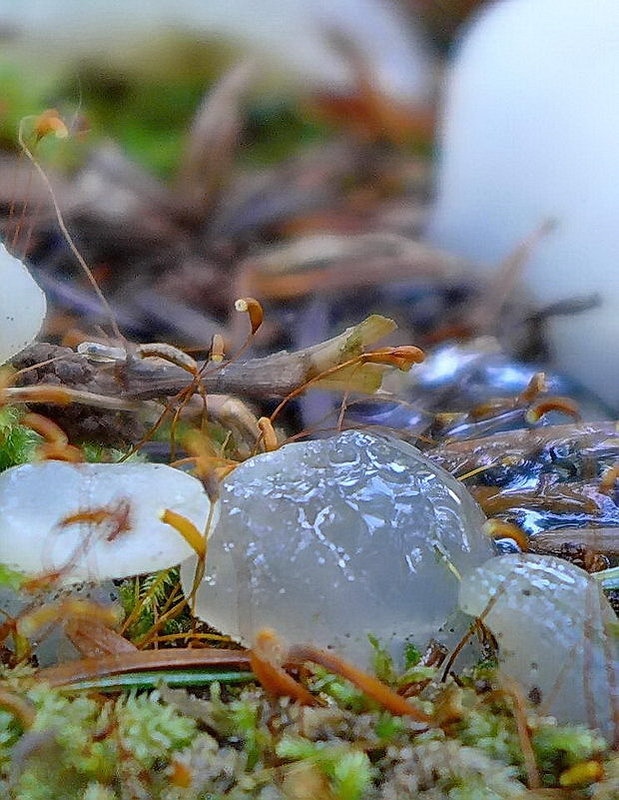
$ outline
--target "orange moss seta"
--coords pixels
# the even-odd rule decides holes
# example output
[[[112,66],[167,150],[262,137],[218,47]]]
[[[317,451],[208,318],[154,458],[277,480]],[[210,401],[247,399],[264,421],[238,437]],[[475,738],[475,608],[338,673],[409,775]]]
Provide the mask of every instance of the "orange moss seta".
[[[528,549],[528,537],[524,530],[516,524],[503,520],[495,518],[490,518],[483,524],[483,530],[490,538],[494,539],[509,538],[516,542],[519,548],[525,553]]]
[[[178,513],[169,509],[166,509],[159,515],[162,522],[171,526],[180,534],[196,553],[200,559],[205,559],[207,547],[207,542],[205,537],[189,519]]]
[[[256,651],[255,649],[249,652],[250,666],[257,679],[267,693],[277,697],[283,696],[289,697],[303,705],[314,706],[318,704],[317,699],[304,687],[285,672],[283,668],[269,661]]]
[[[266,452],[271,452],[276,450],[280,447],[271,420],[267,417],[260,417],[257,424],[260,430],[263,447]]]
[[[314,646],[306,644],[292,646],[288,654],[289,658],[294,661],[310,661],[318,664],[348,680],[391,713],[397,716],[408,716],[419,722],[431,723],[433,718],[414,706],[405,699],[379,680],[349,663],[333,653],[328,652]]]
[[[263,322],[264,314],[261,304],[254,298],[250,297],[243,297],[245,298],[240,298],[235,301],[235,308],[237,311],[247,313],[250,321],[252,335],[255,334]]]

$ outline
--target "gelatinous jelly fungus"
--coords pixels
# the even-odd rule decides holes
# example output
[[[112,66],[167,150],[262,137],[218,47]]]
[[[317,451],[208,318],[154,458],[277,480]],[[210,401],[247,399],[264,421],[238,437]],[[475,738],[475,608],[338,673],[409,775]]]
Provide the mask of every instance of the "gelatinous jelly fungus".
[[[493,553],[492,543],[482,532],[483,514],[461,484],[411,445],[392,439],[352,429],[333,438],[285,445],[281,449],[253,457],[237,468],[222,484],[221,519],[210,540],[204,579],[196,596],[196,612],[217,628],[248,643],[259,629],[270,626],[291,643],[307,641],[319,646],[335,648],[340,654],[359,663],[367,663],[370,651],[367,633],[376,634],[397,656],[408,636],[423,645],[457,606],[458,579],[455,573],[468,571]],[[181,570],[186,591],[192,586],[193,572],[192,559]]]
[[[506,675],[516,680],[530,697],[534,697],[561,722],[582,723],[601,730],[612,742],[619,722],[619,698],[617,694],[619,642],[616,617],[597,582],[581,568],[559,558],[528,554],[511,554],[493,559],[464,576],[460,588],[460,606],[466,613],[481,617],[498,641],[500,663]]]

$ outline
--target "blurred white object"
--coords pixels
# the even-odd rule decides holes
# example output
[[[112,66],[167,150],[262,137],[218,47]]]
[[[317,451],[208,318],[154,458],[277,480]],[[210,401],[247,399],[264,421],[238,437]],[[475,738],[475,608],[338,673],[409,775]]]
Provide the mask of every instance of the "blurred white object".
[[[39,332],[46,314],[46,300],[44,294],[23,264],[9,253],[1,242],[0,244],[0,366],[32,342]]]
[[[558,366],[598,392],[609,403],[619,408],[619,131],[616,79],[619,69],[619,2],[613,0],[506,0],[493,5],[469,31],[463,42],[449,78],[442,136],[442,159],[438,180],[438,202],[429,234],[432,241],[485,264],[489,271],[545,219],[554,218],[559,225],[535,249],[526,269],[527,282],[541,304],[598,293],[603,306],[572,317],[552,319],[550,329]]]
[[[343,36],[364,56],[377,82],[387,93],[404,100],[426,100],[432,79],[429,58],[421,34],[390,0],[175,0],[98,0],[94,4],[78,0],[31,0],[27,3],[5,0],[0,7],[0,27],[24,36],[33,48],[42,44],[68,60],[74,56],[107,57],[121,50],[143,44],[155,35],[175,30],[187,32],[197,39],[214,37],[235,42],[247,52],[257,56],[263,64],[280,67],[287,80],[321,88],[350,88],[353,81],[351,67],[330,40],[329,33]]]
[[[559,558],[529,554],[512,554],[493,559],[464,576],[460,586],[460,607],[468,614],[480,617],[496,637],[499,648],[499,662],[505,676],[517,681],[526,693],[540,697],[542,712],[550,712],[562,723],[582,723],[601,730],[611,742],[617,734],[616,728],[619,712],[619,696],[617,692],[619,645],[616,617],[599,584],[582,569]]]
[[[0,475],[0,508],[2,515],[2,533],[0,537],[0,562],[17,571],[32,574],[60,571],[62,583],[69,584],[86,580],[101,581],[169,568],[189,557],[193,550],[176,530],[159,520],[159,513],[167,508],[186,517],[203,531],[209,515],[210,503],[199,480],[185,473],[162,464],[91,463],[75,464],[56,461],[47,461],[9,468]]]

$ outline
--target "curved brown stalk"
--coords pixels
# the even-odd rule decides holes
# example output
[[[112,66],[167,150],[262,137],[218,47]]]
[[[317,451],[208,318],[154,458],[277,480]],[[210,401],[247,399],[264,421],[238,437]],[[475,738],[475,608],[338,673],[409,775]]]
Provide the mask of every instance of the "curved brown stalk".
[[[282,696],[289,697],[303,705],[314,706],[318,704],[317,700],[306,688],[291,677],[283,668],[279,662],[283,656],[277,637],[272,630],[266,629],[258,632],[255,645],[249,655],[252,670],[267,693],[277,697]]]
[[[379,680],[332,653],[308,644],[301,644],[289,648],[288,657],[293,661],[308,661],[318,664],[348,680],[391,713],[398,716],[408,716],[419,722],[432,723],[432,718],[424,712],[414,706],[405,699]]]
[[[41,669],[36,673],[36,677],[54,687],[61,686],[108,675],[118,675],[138,670],[143,671],[172,668],[209,667],[230,666],[248,669],[250,664],[249,656],[245,651],[213,648],[172,648],[163,650],[128,652],[78,660],[58,666]]]

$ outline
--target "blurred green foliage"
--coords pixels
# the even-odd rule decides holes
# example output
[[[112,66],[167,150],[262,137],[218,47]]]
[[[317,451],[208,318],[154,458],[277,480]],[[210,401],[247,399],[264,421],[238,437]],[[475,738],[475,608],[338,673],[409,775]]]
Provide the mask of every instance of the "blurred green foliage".
[[[68,168],[77,165],[90,146],[103,138],[111,138],[137,163],[161,178],[168,178],[175,173],[191,121],[204,96],[236,61],[222,44],[198,43],[178,37],[169,37],[133,54],[126,63],[103,63],[93,59],[75,63],[70,69],[51,66],[45,70],[36,69],[22,57],[0,56],[0,83],[2,90],[0,109],[0,149],[13,150],[17,148],[17,132],[21,120],[51,107],[57,108],[67,123],[75,120],[88,135],[71,139],[70,146],[59,148],[52,142],[39,144],[37,153],[45,162]],[[324,135],[326,128],[299,106],[294,97],[273,96],[266,82],[259,85],[249,100],[240,156],[241,162],[259,166],[271,164],[291,154],[300,146]]]

